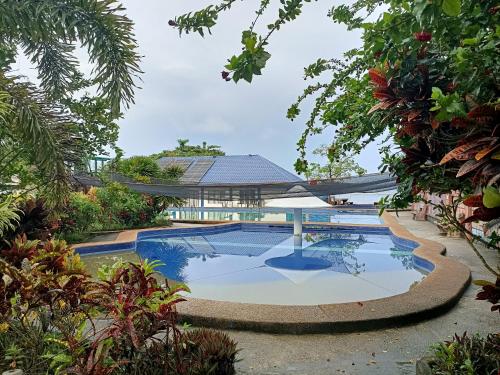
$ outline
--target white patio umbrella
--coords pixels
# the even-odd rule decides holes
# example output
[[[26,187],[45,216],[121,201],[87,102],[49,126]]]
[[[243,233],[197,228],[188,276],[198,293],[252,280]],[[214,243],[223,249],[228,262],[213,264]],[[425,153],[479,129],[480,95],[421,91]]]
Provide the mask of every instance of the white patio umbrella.
[[[265,207],[294,208],[294,236],[302,236],[302,208],[322,208],[333,207],[311,193],[310,195],[301,197],[280,198],[271,200],[265,203]],[[307,190],[302,186],[297,185],[289,189],[287,193],[293,194],[294,193],[302,193]]]

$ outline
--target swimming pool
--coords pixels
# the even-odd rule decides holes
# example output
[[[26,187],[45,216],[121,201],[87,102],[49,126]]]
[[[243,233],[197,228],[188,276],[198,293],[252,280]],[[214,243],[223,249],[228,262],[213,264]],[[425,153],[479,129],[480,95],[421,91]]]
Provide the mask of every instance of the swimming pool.
[[[200,208],[198,207],[182,207],[167,211],[171,218],[175,220],[197,220],[220,221],[246,221],[269,222],[293,222],[293,208],[233,208],[211,207]],[[303,222],[310,222],[342,223],[355,224],[379,224],[382,222],[376,209],[352,209],[314,208],[303,208]]]
[[[219,301],[283,305],[313,305],[372,300],[404,293],[425,277],[426,273],[432,269],[431,265],[411,254],[417,243],[394,236],[387,227],[366,227],[362,228],[345,226],[331,227],[307,224],[301,237],[293,236],[291,225],[277,225],[242,223],[222,225],[139,232],[136,243],[117,245],[94,246],[76,249],[80,254],[100,254],[107,251],[132,250],[143,259],[158,260],[165,264],[158,269],[168,280],[188,283],[191,290],[191,297]]]

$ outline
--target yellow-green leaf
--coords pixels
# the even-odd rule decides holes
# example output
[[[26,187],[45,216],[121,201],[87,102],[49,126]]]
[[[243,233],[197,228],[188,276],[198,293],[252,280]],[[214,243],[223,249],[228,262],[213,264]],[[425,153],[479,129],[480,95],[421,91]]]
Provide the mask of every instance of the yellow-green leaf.
[[[449,16],[458,16],[461,12],[461,0],[443,0],[442,6],[443,12]]]
[[[497,188],[496,188],[489,186],[484,189],[483,194],[483,205],[488,208],[493,208],[500,207],[500,193]]]

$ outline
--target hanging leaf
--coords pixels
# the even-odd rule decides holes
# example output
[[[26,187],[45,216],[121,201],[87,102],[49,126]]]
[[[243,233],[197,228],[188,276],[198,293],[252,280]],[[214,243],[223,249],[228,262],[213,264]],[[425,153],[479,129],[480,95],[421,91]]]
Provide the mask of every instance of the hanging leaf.
[[[402,129],[403,129],[405,133],[411,136],[415,136],[421,132],[421,131],[426,128],[420,123],[408,123],[404,125]]]
[[[458,16],[461,12],[461,1],[459,0],[443,0],[442,6],[443,12],[449,16],[453,17]]]
[[[460,161],[464,161],[468,160],[473,159],[478,152],[478,147],[476,147],[457,155],[455,158],[455,159]]]
[[[462,225],[465,224],[477,221],[480,220],[474,215],[472,215],[463,220],[461,222]]]
[[[480,151],[475,155],[475,158],[476,160],[480,160],[492,152],[500,147],[500,144],[495,144],[497,145],[492,145],[488,146]]]
[[[481,208],[477,208],[473,213],[473,216],[477,219],[483,221],[489,221],[497,218],[500,217],[500,207],[493,208],[479,207]]]
[[[483,191],[483,205],[488,208],[493,208],[500,207],[500,193],[497,188],[491,186],[487,186]]]
[[[457,157],[467,151],[485,142],[484,137],[483,139],[472,141],[459,146],[455,148],[446,154],[441,160],[439,164],[442,165],[448,162],[453,159],[457,159]]]
[[[434,119],[432,119],[431,122],[431,126],[433,130],[439,129],[438,128],[440,124],[440,122],[438,120]]]
[[[500,180],[500,173],[498,173],[489,180],[487,185],[490,186],[494,184],[498,181]]]
[[[381,102],[372,107],[368,112],[368,114],[370,114],[375,111],[381,109],[387,109],[393,106],[397,103],[397,100],[385,100]]]
[[[473,171],[486,163],[487,160],[482,159],[484,160],[479,161],[473,160],[466,161],[459,170],[456,176],[458,178],[463,176]]]
[[[487,222],[496,219],[500,217],[500,207],[492,208],[481,207],[474,210],[473,215],[470,216],[461,222],[461,224],[464,224],[477,221],[483,221]]]
[[[469,207],[482,207],[483,205],[483,195],[481,194],[477,194],[479,195],[472,195],[467,197],[463,202],[463,204]]]
[[[411,122],[412,121],[418,117],[422,114],[422,110],[418,109],[417,110],[413,110],[409,112],[407,116],[407,120]]]
[[[375,85],[383,87],[388,87],[387,80],[384,73],[380,70],[376,68],[370,68],[368,72],[369,75],[371,80]]]
[[[385,88],[377,88],[373,93],[373,97],[378,99],[381,100],[387,100],[387,99],[391,100],[395,98],[394,95],[394,94],[391,89]]]

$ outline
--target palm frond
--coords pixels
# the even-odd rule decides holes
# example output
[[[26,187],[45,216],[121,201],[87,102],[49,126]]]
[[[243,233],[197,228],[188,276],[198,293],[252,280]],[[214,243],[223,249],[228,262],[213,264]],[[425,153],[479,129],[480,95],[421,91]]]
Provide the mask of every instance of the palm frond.
[[[30,83],[22,81],[20,77],[7,77],[0,72],[0,91],[6,92],[9,96],[8,102],[11,106],[11,110],[6,113],[4,124],[11,142],[20,150],[25,150],[23,157],[27,158],[28,162],[36,168],[35,172],[43,182],[41,189],[50,203],[54,203],[66,195],[69,187],[69,174],[71,165],[80,161],[81,157],[76,136],[75,125],[61,107],[50,101]]]
[[[125,9],[114,0],[1,0],[0,5],[0,28],[4,38],[8,38],[23,46],[25,52],[38,67],[41,86],[46,92],[58,97],[71,88],[71,83],[77,71],[77,63],[73,55],[74,43],[79,42],[87,49],[90,61],[94,66],[92,79],[98,86],[98,91],[110,100],[114,113],[119,113],[120,104],[130,105],[133,101],[136,85],[135,81],[142,72],[138,64],[140,57],[137,51],[137,45],[133,32],[133,22],[123,14]]]
[[[13,204],[13,200],[12,196],[8,196],[2,201],[0,201],[0,239],[6,230],[14,230],[19,220],[20,220],[19,211],[15,205]]]

